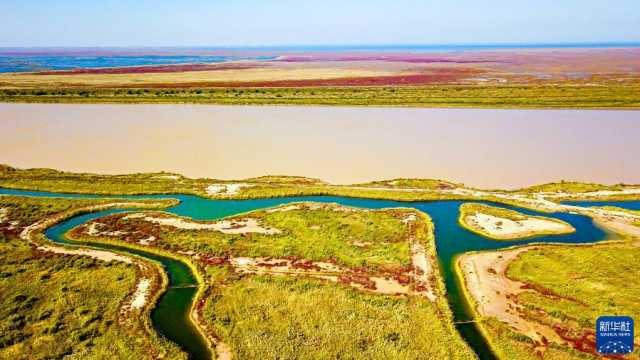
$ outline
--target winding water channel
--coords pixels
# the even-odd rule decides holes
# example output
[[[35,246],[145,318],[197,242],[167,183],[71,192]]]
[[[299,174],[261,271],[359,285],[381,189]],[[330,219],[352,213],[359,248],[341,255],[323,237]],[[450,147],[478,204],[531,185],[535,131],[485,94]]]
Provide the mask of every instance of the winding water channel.
[[[589,243],[604,240],[610,234],[595,225],[591,218],[581,215],[565,213],[542,214],[531,210],[493,203],[489,204],[522,212],[526,214],[548,216],[566,221],[575,227],[576,232],[565,235],[543,236],[517,241],[494,241],[472,233],[458,225],[459,207],[464,201],[405,202],[325,196],[246,200],[212,200],[190,195],[175,194],[165,195],[111,196],[24,191],[0,188],[0,194],[73,198],[102,198],[151,199],[177,198],[181,203],[165,211],[199,220],[213,220],[249,211],[300,201],[330,202],[354,207],[375,209],[395,207],[410,207],[429,214],[434,221],[436,243],[439,261],[446,286],[448,299],[456,322],[472,321],[472,314],[461,292],[461,287],[454,270],[456,256],[469,251],[489,250],[533,243],[549,242],[562,243]],[[196,278],[188,266],[180,261],[139,250],[114,245],[79,243],[67,239],[64,234],[74,227],[96,218],[126,210],[110,210],[77,216],[56,225],[46,230],[47,237],[54,242],[99,248],[133,254],[159,262],[165,267],[170,279],[169,287],[151,314],[154,327],[162,334],[182,347],[194,359],[206,359],[212,356],[205,342],[190,319],[189,313],[198,285]],[[480,359],[496,359],[474,323],[456,324],[457,329],[478,355]],[[640,207],[640,201],[630,202],[601,202],[597,203],[581,202],[581,206],[598,205],[612,205],[630,208]]]

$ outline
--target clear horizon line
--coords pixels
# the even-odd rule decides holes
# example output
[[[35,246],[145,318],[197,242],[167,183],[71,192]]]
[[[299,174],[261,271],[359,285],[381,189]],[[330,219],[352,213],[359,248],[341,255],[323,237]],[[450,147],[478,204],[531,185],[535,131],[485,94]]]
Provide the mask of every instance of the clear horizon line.
[[[9,46],[0,46],[0,49],[146,49],[189,49],[206,48],[213,49],[272,48],[307,48],[311,47],[324,48],[355,48],[378,47],[396,48],[415,47],[515,47],[552,47],[556,46],[563,47],[597,46],[640,46],[640,40],[636,41],[591,41],[569,42],[479,42],[475,43],[471,42],[431,43],[400,43],[396,44],[388,43],[339,43],[331,44],[327,43],[317,44],[270,44],[220,45],[31,45]]]

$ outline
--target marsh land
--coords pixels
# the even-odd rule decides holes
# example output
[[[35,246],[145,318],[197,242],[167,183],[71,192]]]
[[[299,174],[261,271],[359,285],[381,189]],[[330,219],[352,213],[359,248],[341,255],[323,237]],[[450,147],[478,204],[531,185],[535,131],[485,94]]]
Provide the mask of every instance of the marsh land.
[[[637,109],[640,105],[639,48],[582,48],[556,49],[551,48],[449,51],[338,51],[319,51],[251,52],[250,56],[222,56],[210,51],[189,51],[189,57],[180,57],[180,52],[154,53],[153,62],[146,65],[144,50],[133,51],[137,56],[127,65],[132,49],[108,50],[95,55],[91,50],[55,51],[51,55],[64,57],[71,66],[61,68],[59,62],[36,56],[25,50],[4,54],[8,63],[33,63],[33,69],[11,67],[4,73],[0,72],[0,102],[122,103],[170,103],[323,105],[506,108],[598,108]],[[164,55],[168,62],[173,55],[173,64],[162,64]],[[115,61],[104,61],[111,55]]]
[[[5,249],[0,286],[11,286],[13,296],[4,298],[15,314],[7,318],[1,350],[14,355],[45,341],[68,340],[60,343],[60,353],[98,358],[117,343],[119,353],[152,358],[159,356],[208,358],[203,346],[220,358],[307,357],[401,358],[423,356],[430,358],[595,358],[592,323],[600,312],[638,314],[636,295],[631,288],[605,303],[595,296],[605,287],[613,288],[640,275],[632,260],[640,238],[640,218],[636,209],[640,186],[565,182],[525,188],[516,191],[480,190],[444,180],[402,179],[336,187],[311,178],[271,176],[228,182],[207,179],[191,180],[178,174],[160,173],[113,176],[66,173],[44,169],[23,170],[3,165],[0,172],[0,225]],[[464,213],[486,213],[516,222],[538,217],[569,225],[576,231],[560,234],[521,234],[527,239],[496,240],[467,231],[457,223]],[[102,271],[108,283],[101,286],[115,302],[103,304],[84,290],[79,271]],[[88,308],[87,312],[64,312],[70,298],[63,290],[54,304],[40,294],[45,289],[71,288],[78,297],[73,308]],[[192,330],[188,338],[176,336],[165,327],[178,311]],[[604,264],[626,263],[629,280],[619,279]],[[88,315],[96,315],[90,335],[75,329]],[[583,201],[579,205],[559,203],[564,199]],[[129,332],[136,332],[139,342],[130,342]],[[17,281],[29,275],[29,282]]]

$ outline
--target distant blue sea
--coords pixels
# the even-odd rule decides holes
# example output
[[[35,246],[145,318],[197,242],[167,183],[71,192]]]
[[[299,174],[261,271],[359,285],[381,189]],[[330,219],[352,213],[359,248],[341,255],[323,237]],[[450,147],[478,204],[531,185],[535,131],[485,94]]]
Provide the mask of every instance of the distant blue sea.
[[[270,56],[241,57],[233,56],[185,56],[181,55],[151,56],[84,56],[50,55],[45,56],[39,55],[26,55],[12,56],[0,55],[0,73],[15,72],[26,72],[52,70],[67,70],[81,68],[100,68],[134,66],[159,65],[187,64],[219,63],[228,61],[248,59],[257,60],[268,60],[274,58]]]
[[[605,42],[595,43],[527,43],[517,44],[513,43],[501,44],[418,44],[413,45],[409,44],[387,45],[318,45],[274,46],[236,47],[198,47],[189,49],[208,51],[209,50],[255,51],[276,53],[283,52],[404,52],[440,52],[463,51],[493,50],[508,49],[555,49],[560,48],[564,49],[597,48],[633,48],[640,47],[640,42]]]
[[[342,52],[347,53],[367,52],[404,53],[449,52],[511,49],[600,48],[640,47],[640,43],[555,43],[553,44],[481,44],[429,45],[367,45],[283,46],[208,47],[134,48],[0,48],[0,73],[54,70],[66,70],[80,68],[94,68],[157,65],[215,63],[238,60],[269,60],[286,53]],[[209,55],[213,53],[225,54],[232,53],[235,55]]]

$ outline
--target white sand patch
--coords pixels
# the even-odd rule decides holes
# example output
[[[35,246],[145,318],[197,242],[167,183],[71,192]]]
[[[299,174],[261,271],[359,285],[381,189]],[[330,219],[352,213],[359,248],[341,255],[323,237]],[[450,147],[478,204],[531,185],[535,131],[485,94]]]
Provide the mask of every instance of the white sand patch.
[[[207,194],[212,195],[235,195],[239,193],[242,188],[255,186],[254,184],[238,183],[232,183],[228,184],[213,184],[209,185],[206,189]]]
[[[215,344],[215,349],[217,356],[217,360],[231,360],[233,357],[231,348],[226,343],[219,341]]]
[[[417,220],[417,216],[415,214],[411,214],[407,216],[402,220],[402,223],[407,224],[412,223],[410,222],[415,222]]]
[[[150,289],[151,283],[151,279],[143,278],[138,282],[136,290],[133,296],[133,299],[131,303],[131,309],[139,309],[143,308],[146,303],[147,297]]]
[[[156,237],[152,235],[151,235],[147,238],[139,240],[139,244],[147,246],[153,243],[156,239]]]
[[[191,256],[196,255],[196,252],[191,250],[187,251],[178,250],[177,253],[183,255]]]
[[[188,220],[181,218],[164,218],[148,216],[144,216],[144,220],[150,222],[162,225],[174,227],[179,229],[194,230],[209,230],[218,231],[227,234],[237,234],[256,233],[269,234],[269,235],[282,233],[278,229],[267,227],[262,227],[260,223],[257,219],[251,218],[232,220],[226,220],[210,223],[202,223]]]
[[[629,220],[640,220],[640,216],[629,212],[617,210],[607,209],[591,208],[587,208],[593,215],[603,217],[612,217],[623,218]]]
[[[376,287],[375,292],[377,293],[389,295],[404,294],[409,293],[409,285],[404,285],[393,279],[389,279],[382,277],[378,277],[374,276],[369,278],[370,280],[374,282]]]
[[[515,221],[508,219],[482,213],[477,213],[465,217],[465,221],[473,227],[477,227],[492,236],[510,238],[533,233],[562,232],[569,232],[573,230],[571,226],[550,220],[546,220],[537,218],[528,218],[524,220]]]
[[[84,232],[88,235],[96,237],[102,236],[115,237],[128,234],[128,232],[124,231],[101,231],[100,229],[105,227],[107,225],[102,223],[96,222],[92,222],[85,226],[85,230]]]
[[[4,208],[0,208],[0,223],[2,223],[8,220],[8,209]]]
[[[164,175],[162,176],[158,176],[154,178],[161,179],[178,180],[180,177],[176,175]]]
[[[18,221],[10,221],[9,223],[9,227],[6,229],[11,230],[13,230],[18,228],[18,225],[21,223]]]
[[[551,193],[540,193],[540,195],[548,197],[603,197],[619,195],[631,195],[640,194],[640,188],[630,188],[632,189],[616,190],[603,190],[590,192],[574,193],[561,192]]]
[[[354,241],[351,242],[351,245],[358,247],[362,247],[360,248],[366,247],[372,245],[372,243],[370,242],[354,240]]]
[[[288,206],[284,206],[268,209],[265,211],[268,213],[284,212],[297,210],[301,209],[300,205],[286,205]]]
[[[231,266],[232,265],[237,267],[250,266],[256,266],[258,262],[258,259],[243,257],[236,257],[238,258],[234,258],[230,259]]]
[[[132,259],[128,257],[106,251],[89,249],[69,249],[60,247],[44,246],[39,246],[38,250],[45,252],[60,254],[75,255],[87,256],[108,262],[113,261],[117,261],[132,264]]]

